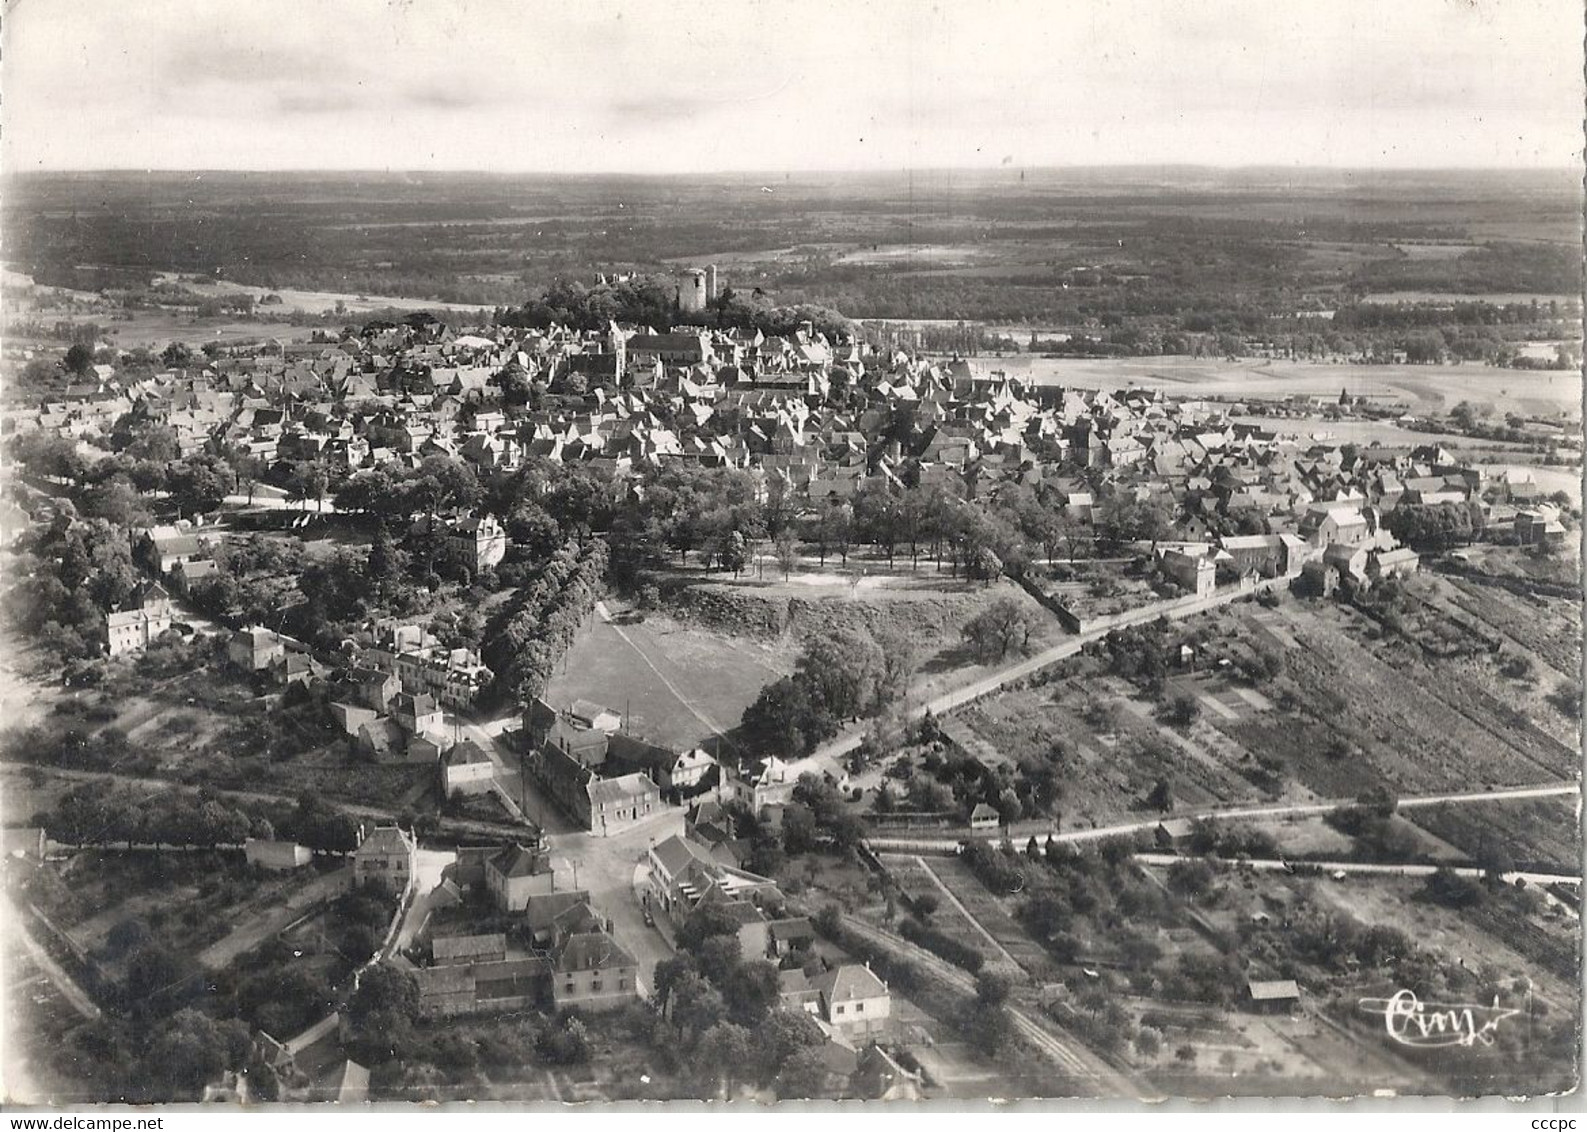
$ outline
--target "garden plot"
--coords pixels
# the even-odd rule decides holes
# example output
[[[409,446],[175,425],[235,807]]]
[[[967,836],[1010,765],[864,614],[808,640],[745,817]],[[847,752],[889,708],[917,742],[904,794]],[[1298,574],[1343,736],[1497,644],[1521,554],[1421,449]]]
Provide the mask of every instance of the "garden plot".
[[[1581,658],[1581,615],[1579,603],[1563,599],[1540,596],[1524,597],[1495,586],[1486,586],[1461,579],[1446,579],[1440,593],[1444,600],[1489,627],[1510,645],[1527,650],[1561,675],[1574,675],[1579,669]]]
[[[1121,680],[1107,678],[1064,682],[1000,693],[954,715],[955,725],[970,735],[974,743],[991,745],[1010,763],[1056,760],[1064,792],[1058,806],[1070,822],[1075,814],[1099,821],[1137,815],[1142,800],[1160,777],[1170,778],[1179,805],[1211,806],[1224,802],[1258,801],[1266,797],[1241,771],[1248,750],[1209,723],[1210,712],[1183,734],[1156,722],[1153,705],[1127,697],[1135,690]]]
[[[1060,977],[1061,972],[1048,954],[1010,914],[1006,902],[991,894],[962,861],[955,858],[930,858],[925,861],[926,866],[952,895],[953,900],[943,900],[946,906],[956,901],[981,929],[994,940],[1003,953],[1014,960],[1029,977],[1039,983]],[[989,958],[1001,958],[987,943],[985,937],[977,933],[980,949],[989,953]]]
[[[1577,798],[1567,796],[1489,802],[1479,806],[1450,804],[1406,810],[1403,816],[1459,850],[1469,860],[1532,871],[1576,872],[1581,868],[1582,853]]]
[[[1271,710],[1273,705],[1269,699],[1253,688],[1238,684],[1223,676],[1199,674],[1194,676],[1182,676],[1173,678],[1165,682],[1165,695],[1169,698],[1182,694],[1191,696],[1215,717],[1234,722],[1257,711]]]
[[[1580,756],[1450,664],[1432,667],[1405,653],[1394,654],[1392,663],[1331,622],[1338,611],[1297,609],[1290,622],[1303,647],[1286,654],[1287,675],[1275,683],[1292,710],[1259,715],[1234,723],[1214,719],[1213,724],[1249,749],[1277,756],[1307,787],[1326,797],[1353,796],[1379,780],[1403,794],[1532,784],[1572,774]]]
[[[961,944],[982,954],[989,964],[997,964],[1003,958],[970,917],[947,898],[934,875],[945,859],[934,857],[930,861],[911,855],[885,855],[881,858],[889,875],[908,899],[900,912],[909,910],[916,899],[926,897],[935,902],[935,909],[927,916],[917,918]]]

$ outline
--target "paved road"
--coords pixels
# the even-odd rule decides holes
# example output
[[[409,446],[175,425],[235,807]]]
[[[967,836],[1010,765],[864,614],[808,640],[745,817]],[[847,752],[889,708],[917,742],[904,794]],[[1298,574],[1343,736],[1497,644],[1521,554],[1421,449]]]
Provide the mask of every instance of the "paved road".
[[[1154,621],[1163,616],[1177,620],[1216,608],[1263,591],[1288,586],[1292,580],[1288,576],[1261,580],[1252,590],[1228,589],[1193,603],[1184,603],[1182,599],[1153,602],[1127,612],[1104,626],[1073,635],[1031,656],[920,703],[909,706],[904,713],[909,719],[918,719],[926,714],[941,715],[1075,655],[1086,645],[1103,638],[1117,628]],[[829,773],[842,777],[842,758],[857,748],[864,738],[865,728],[857,728],[830,740],[810,755],[791,764],[793,773]]]
[[[225,496],[224,501],[227,505],[254,510],[294,510],[309,514],[333,514],[337,510],[333,501],[327,497],[322,503],[314,500],[298,501],[269,494],[264,489],[256,488],[251,503],[248,494],[244,493]]]
[[[445,869],[456,862],[456,851],[420,849],[417,853],[412,894],[403,908],[400,926],[391,938],[389,946],[382,950],[382,955],[389,955],[405,950],[423,928],[433,912],[432,898],[442,879]]]
[[[502,733],[522,718],[515,714],[482,721],[465,714],[448,715],[447,724],[456,726],[459,733],[477,743],[491,759],[495,767],[495,780],[499,790],[498,794],[508,805],[509,812],[549,834],[576,832],[576,827],[544,793],[531,776],[525,777],[520,770],[517,753],[506,749],[501,740]],[[520,798],[527,810],[520,806]]]
[[[1322,815],[1355,803],[1356,799],[1336,799],[1316,802],[1206,809],[1157,815],[1141,820],[1087,829],[1074,829],[1052,834],[1055,843],[1080,843],[1153,830],[1164,820],[1201,818],[1225,821],[1267,818],[1284,818]],[[1580,794],[1580,783],[1558,783],[1498,790],[1414,796],[1400,799],[1398,805],[1401,810],[1438,805],[1506,801]],[[921,836],[909,838],[880,836],[867,839],[867,844],[876,852],[941,852],[945,847],[955,846],[970,834],[961,830],[935,837]]]
[[[645,990],[652,986],[655,964],[674,953],[670,943],[658,929],[644,924],[642,907],[635,891],[636,872],[650,845],[683,831],[683,811],[670,808],[621,833],[604,838],[584,831],[549,836],[548,840],[558,889],[576,887],[589,891],[592,907],[612,921],[615,937],[638,961]]]

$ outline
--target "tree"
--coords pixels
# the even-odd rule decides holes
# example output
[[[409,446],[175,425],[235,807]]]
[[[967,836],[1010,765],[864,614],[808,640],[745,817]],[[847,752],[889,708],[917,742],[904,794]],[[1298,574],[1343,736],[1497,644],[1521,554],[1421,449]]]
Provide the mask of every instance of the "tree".
[[[190,347],[179,341],[174,341],[167,345],[161,355],[161,361],[165,366],[175,369],[185,368],[193,364],[193,353]]]
[[[1024,607],[1012,598],[1005,597],[996,600],[964,625],[961,631],[964,638],[981,658],[988,660],[1005,658],[1012,648],[1023,652],[1028,651],[1031,633],[1035,627],[1035,621]]]
[[[94,366],[94,355],[92,349],[86,344],[79,342],[70,346],[66,352],[64,359],[64,365],[68,373],[78,376],[84,375]]]
[[[172,468],[169,479],[169,488],[179,509],[191,513],[204,513],[216,510],[235,487],[235,478],[230,468],[219,458],[212,456],[195,456]]]
[[[782,678],[764,687],[755,701],[743,713],[741,726],[746,736],[757,746],[798,756],[806,753],[822,740],[837,732],[837,721],[823,703],[812,695],[811,683],[796,676]]]
[[[590,1045],[587,1028],[582,1020],[575,1016],[569,1016],[559,1025],[554,1024],[543,1029],[537,1035],[535,1045],[536,1052],[544,1061],[558,1065],[573,1065],[585,1063],[589,1059]]]
[[[178,1012],[158,1028],[150,1038],[143,1061],[144,1085],[164,1100],[196,1100],[204,1085],[218,1078],[223,1071],[241,1069],[252,1051],[247,1026],[235,1019],[220,1022],[195,1009],[185,1009]]]
[[[1189,728],[1201,715],[1201,705],[1196,697],[1187,693],[1182,693],[1174,697],[1167,710],[1167,718],[1174,725],[1183,728]]]
[[[856,718],[875,709],[886,671],[885,661],[875,641],[861,630],[840,630],[810,639],[798,663],[798,674],[809,682],[820,702],[831,715],[841,718]]]
[[[412,1024],[418,1013],[419,997],[417,984],[408,973],[386,963],[380,963],[363,971],[346,1004],[345,1015],[353,1029],[359,1045],[370,1054],[378,1052],[393,1057],[411,1038]]]
[[[783,573],[785,582],[790,577],[792,570],[797,564],[797,544],[791,533],[786,529],[781,531],[774,536],[774,550],[777,562]]]
[[[1163,812],[1167,812],[1173,808],[1173,796],[1171,783],[1167,777],[1158,777],[1145,800],[1148,807]]]
[[[754,1046],[753,1061],[761,1081],[772,1081],[798,1050],[820,1047],[826,1039],[811,1017],[801,1011],[776,1010],[769,1013],[752,1034]]]
[[[821,564],[825,565],[826,556],[829,550],[838,552],[845,566],[853,532],[853,514],[850,506],[833,497],[829,497],[822,509],[817,524],[818,531],[817,540]]]
[[[702,1086],[707,1086],[712,1095],[726,1096],[736,1081],[742,1080],[752,1072],[754,1043],[750,1030],[731,1022],[724,1021],[715,1024],[702,1034],[691,1058],[695,1072]]]
[[[820,1049],[816,1047],[805,1047],[793,1051],[781,1066],[775,1082],[778,1099],[803,1099],[821,1097],[825,1091],[830,1072]]]
[[[296,502],[305,503],[311,499],[316,500],[318,509],[322,509],[325,494],[329,486],[329,478],[323,466],[317,461],[301,461],[292,465],[287,478],[287,494],[289,499]]]

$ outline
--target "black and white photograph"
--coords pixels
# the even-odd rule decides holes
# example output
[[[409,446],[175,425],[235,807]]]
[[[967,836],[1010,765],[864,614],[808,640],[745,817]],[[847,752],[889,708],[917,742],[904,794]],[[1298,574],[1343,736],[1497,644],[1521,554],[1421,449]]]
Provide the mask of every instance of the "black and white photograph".
[[[5,0],[0,6],[0,1101],[9,1112],[369,1113],[735,1111],[826,1105],[889,1116],[1027,1102],[1146,1115],[1332,1103],[1414,1113],[1466,1101],[1528,1116],[1579,1107],[1582,1060],[1583,0],[578,0]]]

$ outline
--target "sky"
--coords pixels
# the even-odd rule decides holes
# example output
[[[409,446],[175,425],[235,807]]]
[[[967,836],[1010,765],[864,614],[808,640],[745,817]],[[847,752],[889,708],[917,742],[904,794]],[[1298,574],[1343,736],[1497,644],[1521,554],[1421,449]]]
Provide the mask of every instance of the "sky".
[[[0,26],[0,166],[9,172],[37,169],[353,169],[664,173],[1186,163],[1190,164],[1366,167],[1560,167],[1580,162],[1583,111],[1582,0],[701,0],[679,5],[647,0],[7,0]]]

